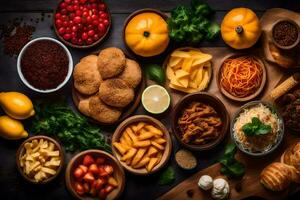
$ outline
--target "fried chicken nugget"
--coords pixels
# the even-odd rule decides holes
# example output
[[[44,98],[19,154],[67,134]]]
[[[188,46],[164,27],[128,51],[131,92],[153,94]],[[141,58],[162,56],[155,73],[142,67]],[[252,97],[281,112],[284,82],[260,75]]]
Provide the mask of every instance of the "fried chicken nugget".
[[[142,76],[142,74],[140,66],[136,61],[130,59],[126,59],[126,63],[124,71],[122,72],[118,78],[122,79],[123,80],[130,86],[134,88],[140,83]]]
[[[114,47],[110,47],[103,50],[99,53],[98,60],[98,69],[102,78],[105,79],[107,79],[116,76],[121,73],[124,69],[125,65],[125,56],[122,50],[119,49]]]
[[[90,112],[89,105],[90,98],[85,99],[81,100],[80,100],[78,104],[78,110],[83,114],[86,116],[90,116]]]
[[[118,107],[122,108],[123,107],[127,106],[134,98],[134,92],[133,88],[129,87],[126,82],[121,79],[117,78],[112,78],[114,79],[108,79],[103,82],[100,86],[99,91],[99,96],[103,102],[111,106]]]
[[[95,55],[90,55],[86,57],[85,57],[75,66],[73,75],[74,81],[74,87],[81,93],[86,95],[90,95],[96,93],[102,81],[102,79],[99,72],[97,67],[97,63],[98,57]]]
[[[94,119],[100,122],[105,123],[111,124],[117,121],[121,115],[121,111],[120,109],[109,106],[102,102],[98,95],[93,95],[95,96],[90,97],[89,104],[90,116]]]

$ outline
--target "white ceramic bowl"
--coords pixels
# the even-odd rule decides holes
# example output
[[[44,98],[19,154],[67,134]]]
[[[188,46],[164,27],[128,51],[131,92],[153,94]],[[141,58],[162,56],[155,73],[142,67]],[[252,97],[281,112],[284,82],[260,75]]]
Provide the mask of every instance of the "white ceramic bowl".
[[[67,83],[70,78],[72,74],[73,68],[73,60],[71,54],[65,45],[63,44],[59,41],[55,39],[48,37],[41,37],[32,40],[29,42],[24,46],[19,54],[17,61],[17,68],[18,74],[23,83],[28,87],[33,90],[40,93],[50,93],[56,91],[60,89]],[[44,90],[38,89],[32,86],[25,78],[21,70],[21,59],[26,49],[33,43],[41,40],[49,40],[54,42],[61,46],[65,51],[67,55],[69,61],[68,70],[67,76],[66,76],[64,81],[55,88],[51,89]]]

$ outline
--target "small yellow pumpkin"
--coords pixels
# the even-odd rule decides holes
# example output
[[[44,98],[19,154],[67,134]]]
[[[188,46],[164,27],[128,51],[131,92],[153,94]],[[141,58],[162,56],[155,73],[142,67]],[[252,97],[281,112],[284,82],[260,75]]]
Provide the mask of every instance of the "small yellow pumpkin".
[[[252,46],[256,43],[259,38],[261,34],[261,27],[259,19],[253,11],[247,8],[234,8],[226,14],[222,22],[221,27],[221,33],[222,37],[226,44],[227,44],[233,48],[238,49],[244,49],[248,48]]]
[[[146,12],[144,13],[138,14],[131,19],[126,26],[125,31],[125,41],[129,48],[136,54],[145,57],[149,57],[161,54],[167,47],[169,43],[168,26],[166,22],[160,15],[153,12]]]

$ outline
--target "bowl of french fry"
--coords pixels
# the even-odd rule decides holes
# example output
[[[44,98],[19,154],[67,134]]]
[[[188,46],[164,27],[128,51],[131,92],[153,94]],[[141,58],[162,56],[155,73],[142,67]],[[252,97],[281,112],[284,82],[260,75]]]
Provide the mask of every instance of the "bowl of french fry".
[[[124,168],[128,171],[134,174],[138,175],[142,175],[151,174],[160,170],[168,161],[171,153],[172,147],[172,141],[169,133],[165,126],[159,121],[151,117],[143,115],[137,115],[129,118],[122,122],[117,128],[112,137],[112,150],[114,155]]]
[[[18,170],[24,179],[32,183],[37,184],[44,184],[49,182],[56,178],[61,171],[63,167],[64,163],[64,154],[60,144],[55,140],[49,137],[41,135],[37,135],[39,136],[34,136],[29,138],[22,143],[19,148],[16,155],[16,161]]]

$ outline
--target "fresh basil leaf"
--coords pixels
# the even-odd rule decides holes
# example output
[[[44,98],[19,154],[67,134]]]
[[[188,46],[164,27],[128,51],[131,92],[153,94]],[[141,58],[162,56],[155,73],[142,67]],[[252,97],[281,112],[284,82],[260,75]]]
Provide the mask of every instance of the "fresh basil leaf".
[[[160,175],[159,180],[159,185],[167,185],[172,183],[175,179],[175,173],[174,169],[170,166],[168,168],[163,171]]]
[[[259,135],[264,135],[269,133],[273,130],[272,129],[270,125],[261,124],[261,125],[257,131],[256,134]]]

